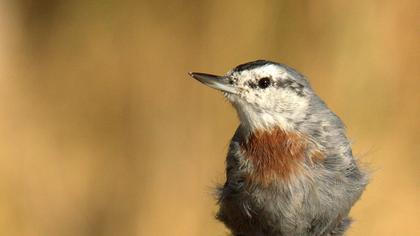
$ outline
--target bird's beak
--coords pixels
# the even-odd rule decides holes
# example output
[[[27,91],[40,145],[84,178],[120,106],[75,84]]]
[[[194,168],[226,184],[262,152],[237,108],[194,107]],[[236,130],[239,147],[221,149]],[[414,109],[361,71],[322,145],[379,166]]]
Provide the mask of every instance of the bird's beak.
[[[230,82],[229,78],[225,76],[220,76],[203,73],[193,72],[189,72],[189,75],[193,78],[210,87],[224,92],[236,94],[238,93],[238,89],[233,86]]]

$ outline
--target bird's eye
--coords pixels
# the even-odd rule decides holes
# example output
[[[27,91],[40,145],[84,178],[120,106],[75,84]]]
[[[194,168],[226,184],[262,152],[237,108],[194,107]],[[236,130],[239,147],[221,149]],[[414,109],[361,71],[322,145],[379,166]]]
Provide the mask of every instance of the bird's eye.
[[[263,78],[261,78],[258,82],[258,86],[263,89],[264,89],[270,86],[271,82],[271,80],[269,78],[265,77]]]

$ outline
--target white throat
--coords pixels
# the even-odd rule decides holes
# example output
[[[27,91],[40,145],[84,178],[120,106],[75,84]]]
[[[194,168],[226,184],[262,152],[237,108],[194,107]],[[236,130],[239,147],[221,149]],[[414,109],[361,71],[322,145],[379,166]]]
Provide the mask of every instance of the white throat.
[[[280,128],[285,131],[292,130],[295,126],[284,116],[276,112],[268,112],[251,106],[246,104],[233,103],[239,117],[240,121],[244,128],[251,132],[258,130],[271,130],[275,128]]]

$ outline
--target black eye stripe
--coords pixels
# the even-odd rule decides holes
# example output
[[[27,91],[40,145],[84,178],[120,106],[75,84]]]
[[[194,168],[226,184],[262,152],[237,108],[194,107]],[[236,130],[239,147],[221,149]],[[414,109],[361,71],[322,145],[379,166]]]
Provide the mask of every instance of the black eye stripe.
[[[294,82],[292,80],[286,79],[284,80],[280,80],[276,83],[277,87],[284,88],[291,86]]]
[[[288,78],[276,80],[274,82],[271,78],[267,77],[263,77],[256,81],[248,81],[247,83],[250,88],[254,89],[258,88],[263,89],[267,88],[272,85],[278,88],[286,89],[290,89],[298,95],[302,97],[303,96],[305,96],[304,92],[304,88],[305,86],[293,80]]]
[[[286,89],[284,88],[290,89],[296,93],[300,96],[301,96],[305,95],[303,93],[304,85],[301,84],[289,79],[285,79],[276,82],[276,87]]]
[[[256,89],[257,87],[257,83],[249,81],[248,83],[249,87],[253,88],[251,89]]]

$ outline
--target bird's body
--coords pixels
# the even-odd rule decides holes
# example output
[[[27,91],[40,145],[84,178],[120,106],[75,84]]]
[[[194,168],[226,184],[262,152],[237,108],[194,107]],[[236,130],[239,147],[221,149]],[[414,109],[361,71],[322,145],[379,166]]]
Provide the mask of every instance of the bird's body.
[[[352,206],[359,198],[367,183],[367,176],[359,167],[353,156],[350,143],[345,134],[345,128],[341,121],[312,90],[308,82],[303,76],[287,66],[268,61],[260,60],[238,66],[222,78],[206,74],[192,73],[193,77],[210,86],[222,90],[237,111],[241,123],[231,141],[226,162],[226,183],[219,188],[219,201],[220,209],[217,216],[235,235],[252,236],[309,235],[342,235],[350,222],[348,214]]]

